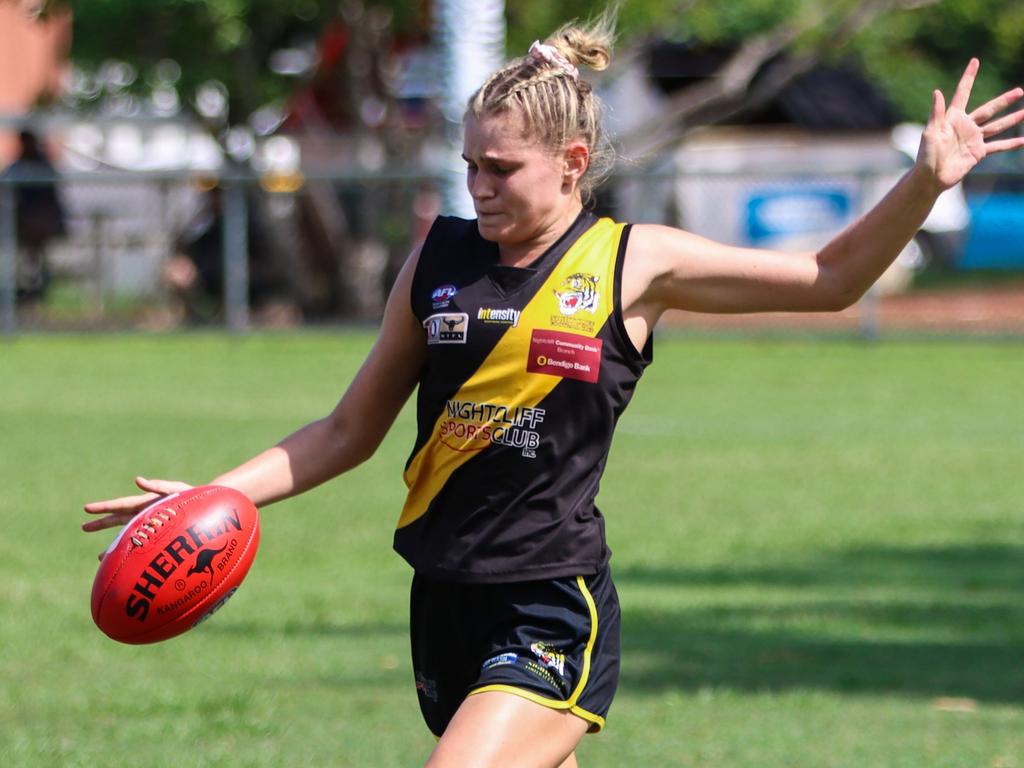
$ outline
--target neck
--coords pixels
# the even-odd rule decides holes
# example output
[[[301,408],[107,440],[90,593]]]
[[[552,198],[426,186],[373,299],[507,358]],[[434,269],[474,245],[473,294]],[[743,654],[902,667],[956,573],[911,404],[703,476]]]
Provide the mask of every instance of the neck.
[[[542,229],[540,233],[529,240],[519,243],[499,243],[499,263],[505,266],[518,267],[526,267],[544,254],[570,227],[582,211],[582,203],[571,207],[550,224]]]

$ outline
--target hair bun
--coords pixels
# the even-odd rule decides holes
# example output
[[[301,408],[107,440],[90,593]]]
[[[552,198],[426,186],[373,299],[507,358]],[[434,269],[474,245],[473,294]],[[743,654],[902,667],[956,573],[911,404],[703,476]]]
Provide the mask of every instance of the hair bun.
[[[594,71],[603,71],[609,66],[611,58],[610,52],[611,40],[602,35],[593,33],[600,30],[590,30],[570,25],[566,25],[558,30],[544,42],[555,47],[573,66],[585,66]]]

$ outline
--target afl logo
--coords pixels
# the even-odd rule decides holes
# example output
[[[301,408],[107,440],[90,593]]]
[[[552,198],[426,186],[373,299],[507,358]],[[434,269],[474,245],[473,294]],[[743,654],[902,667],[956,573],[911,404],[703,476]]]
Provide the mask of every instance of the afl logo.
[[[440,309],[448,306],[451,300],[456,294],[458,290],[455,285],[447,284],[435,288],[431,295],[432,304],[434,309]]]

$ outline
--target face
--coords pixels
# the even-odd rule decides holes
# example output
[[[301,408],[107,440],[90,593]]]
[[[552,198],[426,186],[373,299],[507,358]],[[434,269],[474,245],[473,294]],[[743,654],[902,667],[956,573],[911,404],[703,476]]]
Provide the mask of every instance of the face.
[[[503,245],[522,245],[541,240],[552,234],[559,236],[577,215],[581,205],[577,184],[582,172],[576,168],[578,151],[553,152],[538,142],[523,136],[522,118],[513,112],[480,117],[467,116],[465,126],[463,156],[467,163],[467,185],[473,200],[481,237]]]

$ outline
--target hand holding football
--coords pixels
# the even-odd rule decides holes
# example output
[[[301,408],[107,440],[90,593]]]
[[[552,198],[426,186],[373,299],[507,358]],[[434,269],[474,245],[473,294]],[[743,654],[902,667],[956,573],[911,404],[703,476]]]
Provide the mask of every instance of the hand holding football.
[[[157,642],[184,633],[210,616],[237,590],[252,564],[259,542],[259,512],[243,493],[223,486],[200,486],[162,497],[138,513],[123,529],[104,555],[93,584],[91,603],[93,619],[99,628],[112,639],[133,644]]]

